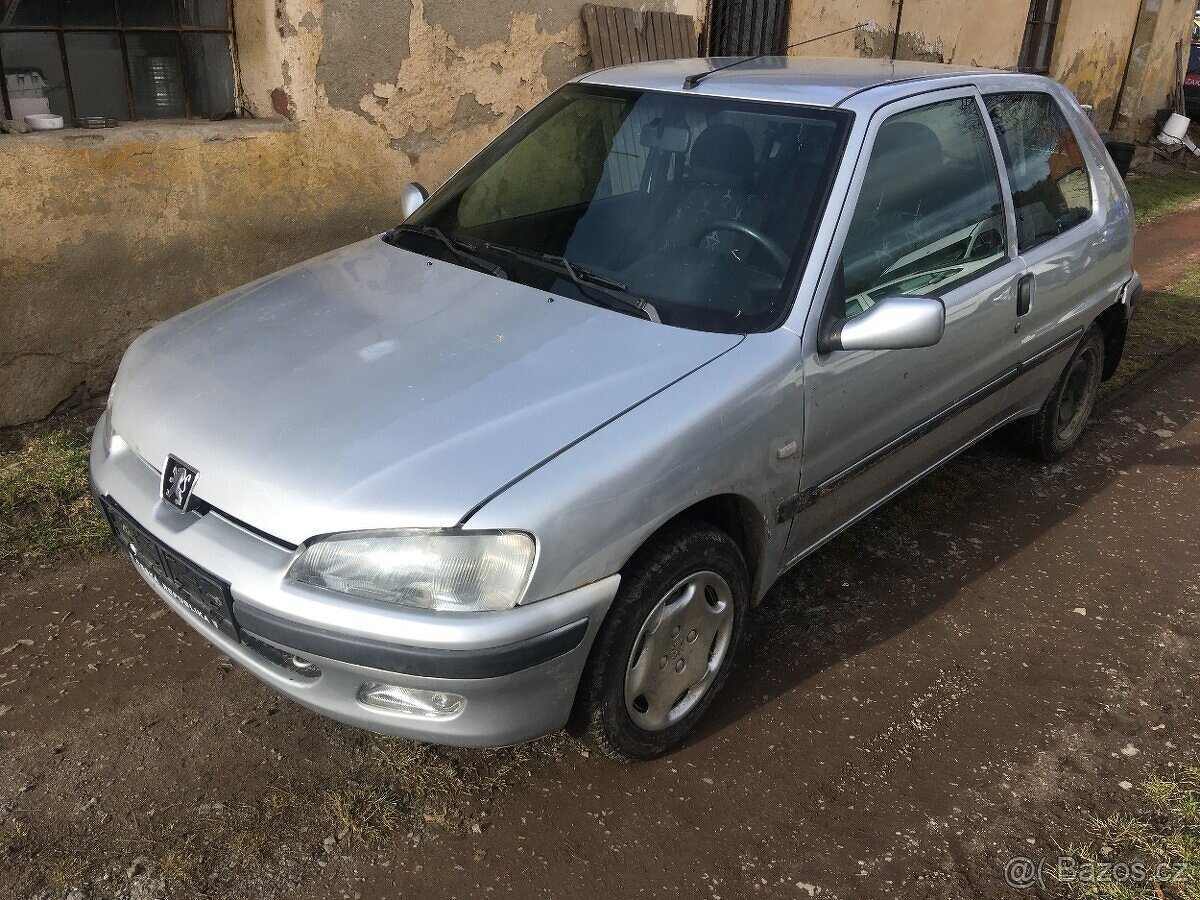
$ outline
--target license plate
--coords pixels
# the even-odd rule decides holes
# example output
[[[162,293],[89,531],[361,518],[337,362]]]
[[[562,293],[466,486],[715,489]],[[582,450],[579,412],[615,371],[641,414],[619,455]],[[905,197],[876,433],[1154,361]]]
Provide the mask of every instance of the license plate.
[[[235,622],[232,615],[229,585],[172,551],[152,536],[124,512],[115,502],[106,497],[102,504],[118,542],[129,554],[139,571],[211,626],[236,639],[238,635]]]

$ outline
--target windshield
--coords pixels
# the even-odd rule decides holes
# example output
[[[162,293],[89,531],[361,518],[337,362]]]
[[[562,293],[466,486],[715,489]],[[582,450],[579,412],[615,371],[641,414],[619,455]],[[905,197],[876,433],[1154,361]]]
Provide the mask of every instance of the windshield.
[[[398,246],[558,294],[679,327],[740,334],[775,327],[787,312],[840,154],[848,112],[695,96],[571,85],[557,92],[503,134],[440,189],[387,239]]]

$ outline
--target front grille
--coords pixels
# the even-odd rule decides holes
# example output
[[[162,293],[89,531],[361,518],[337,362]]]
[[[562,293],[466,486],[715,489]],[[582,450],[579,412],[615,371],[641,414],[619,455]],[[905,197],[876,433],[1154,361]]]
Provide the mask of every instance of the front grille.
[[[171,550],[134,521],[111,497],[101,497],[101,504],[118,542],[130,555],[135,565],[144,577],[163,588],[170,596],[187,607],[211,626],[236,640],[240,636],[232,612],[232,601],[229,584]]]

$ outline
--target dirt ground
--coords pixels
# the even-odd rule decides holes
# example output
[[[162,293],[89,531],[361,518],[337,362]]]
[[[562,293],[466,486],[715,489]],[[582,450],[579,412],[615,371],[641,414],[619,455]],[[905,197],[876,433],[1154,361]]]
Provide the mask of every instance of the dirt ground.
[[[456,827],[402,829],[378,847],[323,840],[325,831],[282,828],[261,837],[290,843],[237,890],[250,897],[340,898],[827,897],[998,898],[1018,895],[1004,883],[1004,862],[1015,856],[1052,858],[1080,834],[1084,813],[1108,814],[1136,801],[1125,786],[1192,753],[1200,741],[1200,701],[1195,698],[1200,623],[1200,354],[1174,357],[1149,377],[1106,399],[1077,452],[1058,466],[1029,463],[997,438],[978,446],[821,551],[773,589],[751,623],[745,656],[694,742],[663,760],[627,767],[610,764],[568,739],[552,742],[522,760],[504,788],[470,797]],[[195,880],[187,855],[170,856],[180,822],[219,822],[238,808],[329,782],[330,773],[350,768],[366,737],[282,700],[226,660],[157,602],[123,559],[108,555],[89,563],[36,571],[0,586],[0,817],[11,825],[0,864],[0,897],[165,897],[173,894],[139,857],[150,848]],[[1154,224],[1139,236],[1140,265],[1151,287],[1168,286],[1197,256],[1200,210]],[[97,845],[123,864],[111,871],[80,849]]]

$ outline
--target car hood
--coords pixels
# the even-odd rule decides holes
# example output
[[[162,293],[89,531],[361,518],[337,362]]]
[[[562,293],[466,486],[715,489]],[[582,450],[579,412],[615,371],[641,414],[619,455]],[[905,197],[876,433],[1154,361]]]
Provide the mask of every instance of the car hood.
[[[672,328],[554,295],[392,247],[375,237],[259,280],[184,313],[142,335],[126,353],[113,388],[112,427],[142,459],[160,471],[169,453],[196,469],[195,496],[222,511],[290,544],[333,531],[389,527],[445,527],[457,524],[478,504],[566,446],[736,345],[741,337]]]

